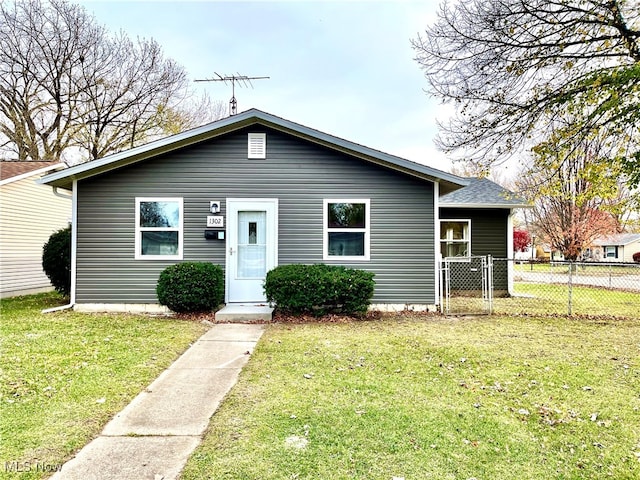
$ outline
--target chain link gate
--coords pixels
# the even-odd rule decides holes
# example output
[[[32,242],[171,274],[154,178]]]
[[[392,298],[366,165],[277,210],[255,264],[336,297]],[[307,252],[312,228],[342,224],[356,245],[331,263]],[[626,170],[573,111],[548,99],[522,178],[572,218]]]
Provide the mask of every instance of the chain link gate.
[[[440,285],[441,311],[446,315],[458,315],[491,314],[493,307],[493,259],[491,255],[486,256],[456,257],[445,257],[441,262],[441,281]]]

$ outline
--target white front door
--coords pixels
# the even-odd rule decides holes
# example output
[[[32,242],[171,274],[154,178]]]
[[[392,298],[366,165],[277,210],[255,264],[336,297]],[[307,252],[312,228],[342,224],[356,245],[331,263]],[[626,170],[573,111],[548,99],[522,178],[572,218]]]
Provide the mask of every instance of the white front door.
[[[278,199],[227,199],[227,241],[226,264],[226,303],[233,303],[243,302],[248,303],[266,302],[266,298],[263,289],[263,283],[267,272],[277,266]]]

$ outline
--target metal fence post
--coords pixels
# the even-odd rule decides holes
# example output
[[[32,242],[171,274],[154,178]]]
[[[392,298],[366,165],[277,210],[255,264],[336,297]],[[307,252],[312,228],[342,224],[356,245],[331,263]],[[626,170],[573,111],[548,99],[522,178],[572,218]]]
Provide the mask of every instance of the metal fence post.
[[[612,288],[612,270],[613,266],[611,263],[609,266],[609,288]]]
[[[568,277],[568,316],[572,316],[572,282],[573,268],[575,264],[575,263],[570,261],[568,264],[569,268]]]

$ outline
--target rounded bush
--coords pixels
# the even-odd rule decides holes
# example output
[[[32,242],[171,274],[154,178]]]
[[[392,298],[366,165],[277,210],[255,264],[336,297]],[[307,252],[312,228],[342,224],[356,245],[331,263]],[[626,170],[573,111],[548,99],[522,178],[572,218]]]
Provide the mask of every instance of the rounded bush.
[[[176,313],[189,313],[211,311],[224,301],[224,275],[221,266],[205,262],[185,262],[168,266],[161,273],[157,284],[156,291],[160,304],[164,305]]]
[[[374,273],[366,271],[322,264],[308,265],[293,264],[279,266],[267,273],[264,286],[265,293],[267,300],[281,311],[294,314],[305,313],[320,315],[331,312],[353,315],[358,315],[366,312],[373,296],[375,283],[373,279]]]
[[[67,227],[59,230],[53,233],[43,247],[42,264],[43,270],[57,292],[65,296],[69,296],[71,288],[71,225]]]

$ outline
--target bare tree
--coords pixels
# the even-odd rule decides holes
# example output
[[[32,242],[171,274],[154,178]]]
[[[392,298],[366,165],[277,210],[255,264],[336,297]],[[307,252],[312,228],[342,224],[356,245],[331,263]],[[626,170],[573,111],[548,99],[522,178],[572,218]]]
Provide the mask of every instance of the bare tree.
[[[147,141],[163,132],[161,112],[183,95],[188,85],[185,70],[171,60],[164,60],[160,46],[155,41],[140,39],[135,43],[122,34],[98,45],[84,63],[89,67],[82,69],[82,82],[88,86],[81,96],[84,126],[79,137],[82,147],[88,151],[92,160],[112,152],[126,149]]]
[[[190,97],[172,107],[169,106],[160,110],[159,113],[161,117],[160,121],[163,133],[167,135],[175,134],[227,116],[227,107],[226,102],[211,99],[207,94],[203,94],[196,102]]]
[[[467,178],[471,177],[478,178],[487,178],[495,183],[502,186],[507,189],[512,189],[512,180],[508,178],[504,170],[500,170],[494,166],[488,168],[482,166],[475,162],[469,161],[458,161],[453,164],[450,169],[450,173],[462,177]]]
[[[40,0],[18,0],[15,4],[0,3],[0,151],[5,157],[23,160],[63,160],[79,152],[82,160],[95,159],[148,141],[178,129],[187,128],[222,117],[206,96],[195,104],[185,70],[173,60],[164,58],[161,47],[153,40],[139,39],[133,42],[123,33],[111,35],[80,7],[65,0],[55,0],[45,3]]]
[[[640,137],[637,126],[640,98],[640,8],[637,0],[470,0],[442,3],[436,23],[412,41],[416,57],[426,76],[431,94],[459,106],[458,113],[448,124],[442,124],[438,144],[444,150],[478,162],[485,168],[492,163],[546,139],[553,131],[559,143],[573,144],[576,136],[586,138],[595,133],[608,138],[617,148],[611,151],[611,161],[623,161],[636,182],[640,179]],[[557,119],[571,114],[575,122],[563,131],[554,124]]]
[[[36,2],[0,3],[0,133],[2,137],[0,143],[9,156],[14,156],[21,160],[59,160],[64,150],[73,145],[75,136],[81,123],[81,111],[78,104],[80,95],[85,86],[77,81],[77,72],[82,68],[83,60],[95,45],[105,41],[104,30],[94,24],[82,8],[54,0],[49,6]]]

